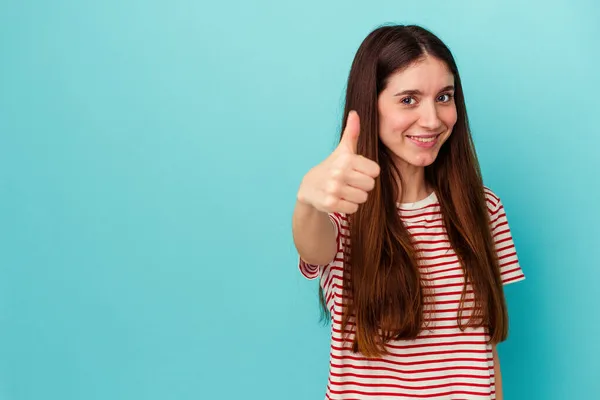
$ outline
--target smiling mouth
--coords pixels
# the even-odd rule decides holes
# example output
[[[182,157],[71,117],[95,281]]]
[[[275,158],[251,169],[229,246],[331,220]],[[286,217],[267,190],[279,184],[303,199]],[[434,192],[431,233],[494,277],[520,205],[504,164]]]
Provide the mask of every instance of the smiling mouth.
[[[412,140],[423,143],[430,143],[436,141],[437,139],[441,134],[436,134],[438,135],[431,135],[415,136],[407,135],[406,137],[410,138]]]

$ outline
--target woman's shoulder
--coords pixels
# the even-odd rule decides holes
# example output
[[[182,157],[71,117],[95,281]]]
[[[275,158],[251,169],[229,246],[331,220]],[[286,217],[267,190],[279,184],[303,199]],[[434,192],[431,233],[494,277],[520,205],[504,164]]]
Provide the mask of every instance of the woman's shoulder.
[[[484,194],[486,202],[487,208],[490,214],[494,214],[502,207],[502,203],[499,195],[489,187],[484,185]]]

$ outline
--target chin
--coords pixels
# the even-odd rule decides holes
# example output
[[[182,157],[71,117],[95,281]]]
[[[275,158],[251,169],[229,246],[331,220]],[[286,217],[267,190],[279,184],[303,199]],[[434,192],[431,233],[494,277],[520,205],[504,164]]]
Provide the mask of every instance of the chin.
[[[413,163],[410,163],[416,166],[421,167],[425,167],[429,166],[435,162],[437,154],[435,155],[426,155],[415,157]]]
[[[434,154],[414,154],[397,157],[404,162],[403,163],[410,165],[414,167],[426,167],[432,165],[435,161],[437,157],[437,152]]]

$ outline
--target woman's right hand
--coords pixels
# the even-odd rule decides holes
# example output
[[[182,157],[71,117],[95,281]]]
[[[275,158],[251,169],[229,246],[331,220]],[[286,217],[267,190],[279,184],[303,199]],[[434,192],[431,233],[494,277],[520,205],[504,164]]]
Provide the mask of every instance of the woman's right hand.
[[[360,131],[360,125],[359,116],[355,111],[351,111],[348,116],[347,124],[339,144],[329,157],[313,168],[304,176],[297,195],[298,201],[310,205],[320,211],[329,213],[334,212],[349,214],[355,213],[359,205],[367,201],[368,193],[375,187],[375,181],[381,170],[377,163],[357,153],[357,144]]]

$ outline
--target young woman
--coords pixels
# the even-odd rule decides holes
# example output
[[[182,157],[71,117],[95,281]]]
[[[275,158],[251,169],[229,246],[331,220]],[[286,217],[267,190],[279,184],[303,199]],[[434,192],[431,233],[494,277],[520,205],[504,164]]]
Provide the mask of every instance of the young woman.
[[[383,26],[370,33],[359,47],[349,74],[341,139],[335,152],[305,175],[298,191],[293,218],[293,238],[300,257],[300,271],[309,279],[320,278],[321,304],[332,321],[329,378],[326,393],[327,399],[501,399],[501,377],[496,345],[507,338],[508,318],[502,285],[526,278],[520,268],[502,202],[483,182],[469,128],[460,78],[452,53],[437,36],[418,26]]]

